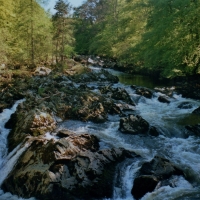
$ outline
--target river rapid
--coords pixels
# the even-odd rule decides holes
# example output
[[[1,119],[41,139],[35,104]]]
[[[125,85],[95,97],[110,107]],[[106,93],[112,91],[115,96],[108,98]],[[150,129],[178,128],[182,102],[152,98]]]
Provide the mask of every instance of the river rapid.
[[[112,87],[120,87],[126,89],[136,104],[134,112],[149,122],[150,126],[154,126],[162,133],[157,138],[149,135],[137,135],[123,134],[118,130],[120,117],[109,115],[107,123],[97,124],[90,122],[82,122],[74,120],[70,120],[60,123],[58,129],[64,128],[79,133],[89,133],[97,136],[101,140],[100,144],[101,148],[116,147],[121,147],[134,152],[142,157],[134,160],[128,159],[119,165],[116,170],[116,175],[114,181],[113,198],[109,200],[134,200],[131,191],[134,179],[143,162],[150,161],[156,155],[166,158],[183,170],[186,178],[179,176],[175,176],[171,179],[176,187],[165,186],[159,187],[153,192],[145,195],[141,200],[195,200],[200,199],[200,138],[196,136],[186,136],[185,125],[193,125],[200,122],[199,118],[191,114],[193,110],[200,106],[200,102],[196,100],[183,98],[182,96],[175,93],[173,87],[168,88],[172,91],[169,104],[158,102],[158,96],[162,94],[163,86],[146,78],[144,82],[137,77],[134,78],[120,72],[108,70],[119,77],[120,81]],[[0,138],[0,174],[1,172],[0,185],[11,170],[18,158],[28,146],[17,148],[7,155],[6,140],[9,130],[5,129],[4,125],[16,108],[20,101],[18,101],[10,110],[6,109],[0,116],[1,120],[0,127],[1,131]],[[137,95],[130,85],[134,84],[138,84],[138,81],[144,86],[151,88],[159,87],[160,89],[154,91],[153,98],[149,99]],[[8,199],[13,200],[21,200],[23,199],[0,190],[0,200]],[[192,106],[187,109],[181,109],[177,107],[183,102],[187,102]],[[99,92],[95,83],[90,84],[95,87],[94,92]],[[90,67],[93,70],[101,70],[98,68]],[[126,114],[132,113],[128,110]],[[28,200],[35,200],[33,198]]]

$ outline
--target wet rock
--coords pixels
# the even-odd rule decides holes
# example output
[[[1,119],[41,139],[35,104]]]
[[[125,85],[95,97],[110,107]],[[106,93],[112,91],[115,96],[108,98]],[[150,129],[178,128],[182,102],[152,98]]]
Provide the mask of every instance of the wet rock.
[[[0,113],[4,111],[3,110],[8,106],[5,104],[0,104]]]
[[[121,100],[127,103],[135,106],[135,104],[128,93],[124,88],[113,88],[110,86],[104,86],[106,87],[102,87],[101,86],[100,91],[102,94],[106,94],[108,98],[109,97],[112,98],[116,100]]]
[[[24,102],[17,108],[17,112],[13,114],[12,114],[10,119],[5,125],[6,128],[12,128],[8,136],[8,142],[9,152],[13,149],[25,139],[28,135],[37,136],[45,134],[47,131],[51,131],[55,129],[56,125],[56,122],[54,118],[48,113],[47,112],[36,109],[28,109],[27,101],[26,103]]]
[[[98,140],[95,136],[86,134],[80,135],[70,135],[69,137],[60,139],[56,141],[55,140],[37,139],[33,142],[26,152],[20,157],[11,173],[9,175],[5,180],[2,186],[3,190],[11,192],[12,194],[16,194],[24,198],[28,198],[33,196],[39,199],[45,199],[52,200],[57,199],[61,200],[72,199],[94,199],[111,198],[113,190],[114,169],[116,165],[126,157],[132,157],[136,154],[132,154],[124,149],[118,148],[99,150]]]
[[[129,115],[128,117],[121,118],[120,121],[119,130],[124,133],[134,134],[143,133],[147,133],[149,128],[149,123],[140,116],[136,115],[137,116],[133,115]]]
[[[160,88],[156,87],[155,90],[155,91],[160,92],[164,94],[169,97],[173,97],[174,92],[176,88],[174,87],[164,87]]]
[[[75,134],[75,133],[72,132],[68,130],[59,130],[57,134],[56,135],[61,138],[66,137],[68,137]]]
[[[107,115],[108,113],[113,114],[117,114],[120,112],[116,107],[113,101],[91,92],[75,91],[74,90],[74,94],[70,96],[72,97],[67,97],[69,103],[65,103],[65,111],[64,118],[79,119],[83,121],[92,121],[97,123],[101,123],[107,121]]]
[[[200,136],[200,124],[195,124],[197,125],[188,125],[184,127],[189,131],[190,131],[190,133],[192,133],[198,136]],[[190,135],[192,134],[190,134],[188,134]]]
[[[190,109],[194,106],[189,102],[183,102],[177,106],[179,107],[177,108],[184,109]]]
[[[52,131],[55,126],[55,121],[53,118],[53,114],[63,120],[68,119],[72,119],[84,121],[92,121],[96,123],[101,123],[107,121],[108,117],[108,114],[121,114],[121,110],[117,107],[112,99],[96,93],[89,90],[86,84],[81,84],[83,85],[77,88],[73,82],[73,79],[62,75],[59,76],[52,73],[47,76],[36,76],[24,84],[23,88],[26,90],[25,96],[26,100],[21,107],[17,110],[17,118],[13,118],[5,126],[12,128],[12,129],[9,135],[9,150],[11,150],[19,144],[29,134],[37,136],[42,134],[47,131]],[[13,96],[12,101],[14,102]]]
[[[192,112],[193,113],[199,115],[200,115],[200,107],[199,107]]]
[[[152,126],[151,126],[149,130],[149,134],[152,136],[156,136],[155,137],[159,136],[160,133],[159,132],[156,127]]]
[[[22,99],[25,97],[24,92],[24,87],[22,81],[21,81],[18,79],[17,79],[12,82],[4,83],[1,85],[0,86],[1,93],[0,94],[0,112],[1,112],[6,108],[10,108],[14,105],[15,101]]]
[[[5,124],[5,128],[10,129],[14,128],[17,123],[17,115],[18,114],[15,113],[11,114],[10,118]]]
[[[143,96],[147,98],[151,99],[153,95],[153,93],[150,89],[142,87],[138,87],[137,89],[136,87],[136,94]]]
[[[78,76],[72,76],[73,81],[77,83],[81,83],[96,82],[100,82],[100,83],[104,82],[117,83],[119,81],[118,77],[113,75],[107,71],[106,70],[102,70],[99,72],[94,72],[94,71],[82,74]]]
[[[135,199],[139,199],[144,196],[147,192],[153,192],[159,182],[165,182],[166,185],[166,180],[170,178],[171,176],[175,175],[179,175],[184,176],[183,171],[182,171],[179,169],[173,164],[168,160],[164,158],[158,157],[160,156],[155,156],[154,159],[149,162],[144,163],[139,171],[139,172],[136,178],[135,178],[131,192]]]
[[[158,177],[147,175],[142,175],[134,179],[134,185],[131,192],[134,197],[136,200],[139,199],[145,195],[146,193],[151,192],[154,190],[159,182],[160,181],[156,178]]]
[[[122,112],[125,111],[123,112],[130,111],[132,112],[135,111],[135,107],[133,106],[128,105],[130,104],[122,103],[118,103],[116,104],[115,104]]]
[[[163,103],[170,103],[170,101],[168,97],[166,96],[160,96],[158,97],[158,101],[159,101]]]

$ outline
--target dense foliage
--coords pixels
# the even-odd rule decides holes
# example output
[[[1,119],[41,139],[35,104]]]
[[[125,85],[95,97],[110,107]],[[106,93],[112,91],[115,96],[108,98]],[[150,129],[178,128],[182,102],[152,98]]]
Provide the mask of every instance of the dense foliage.
[[[52,16],[41,7],[41,1],[37,0],[0,0],[0,64],[5,63],[34,65],[41,62],[55,61],[57,63],[62,63],[66,58],[76,54],[94,54],[111,58],[117,59],[120,65],[125,67],[132,66],[133,71],[144,71],[153,72],[158,71],[165,77],[170,77],[194,74],[200,73],[200,11],[200,0],[86,0],[80,7],[74,8],[73,17],[71,15],[71,7],[67,0],[57,0],[55,6],[56,13]]]
[[[75,16],[78,20],[76,33],[77,45],[76,51],[82,53],[102,55],[117,58],[124,66],[131,64],[135,67],[155,71],[161,71],[163,76],[168,77],[172,77],[178,75],[194,74],[199,72],[200,54],[200,43],[199,39],[200,27],[200,0],[87,0],[84,4],[75,10]]]
[[[38,63],[44,62],[48,62],[57,58],[58,62],[61,60],[57,57],[62,57],[62,59],[72,54],[73,53],[72,42],[74,40],[72,36],[72,28],[69,28],[69,23],[67,22],[71,20],[69,14],[70,6],[67,1],[59,0],[55,6],[56,12],[54,16],[52,16],[47,12],[44,9],[41,5],[42,2],[38,0],[0,0],[0,64],[21,65],[34,66]],[[61,3],[62,9],[58,6]],[[64,15],[59,15],[61,11]]]

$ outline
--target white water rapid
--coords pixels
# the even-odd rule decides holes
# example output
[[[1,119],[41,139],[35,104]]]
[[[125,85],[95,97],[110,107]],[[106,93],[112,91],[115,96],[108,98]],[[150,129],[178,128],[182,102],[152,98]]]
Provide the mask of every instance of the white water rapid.
[[[158,102],[158,96],[163,95],[161,92],[154,92],[153,97],[150,99],[137,95],[130,85],[125,85],[121,83],[118,83],[113,86],[125,88],[130,95],[132,99],[136,102],[135,113],[141,116],[148,121],[150,125],[154,126],[161,132],[160,136],[156,137],[145,135],[137,135],[123,134],[118,130],[120,117],[110,115],[107,122],[103,124],[97,124],[90,122],[82,122],[71,120],[64,122],[61,126],[61,128],[65,128],[78,133],[83,133],[87,132],[96,135],[101,141],[101,148],[114,147],[121,147],[135,152],[143,158],[134,162],[129,160],[124,162],[116,172],[116,179],[114,182],[113,196],[112,200],[132,200],[134,199],[131,193],[134,177],[139,169],[142,162],[151,160],[156,155],[166,158],[183,170],[187,180],[183,177],[174,176],[171,181],[177,186],[175,187],[166,186],[158,187],[153,193],[147,193],[141,200],[195,200],[200,199],[200,137],[196,136],[185,136],[185,125],[194,124],[200,121],[197,117],[191,114],[193,110],[200,106],[200,102],[196,100],[183,98],[181,95],[177,95],[173,90],[175,88],[171,88],[173,94],[170,98],[170,104]],[[191,105],[190,108],[184,109],[177,108],[182,102],[186,102]],[[100,70],[93,67],[92,70]],[[98,92],[97,86],[95,90],[95,92]]]
[[[17,106],[22,102],[25,100],[20,100],[16,102],[11,109],[4,109],[2,113],[0,113],[0,186],[1,186],[4,180],[10,172],[18,159],[23,152],[27,149],[28,145],[29,144],[22,146],[22,144],[18,145],[13,151],[8,154],[7,143],[7,137],[9,133],[10,130],[5,128],[4,129],[5,124],[9,119],[12,113],[13,114],[16,110]],[[10,194],[11,193],[4,193],[0,188],[0,200],[23,200],[23,198],[19,198],[18,196]],[[28,200],[35,200],[35,198],[31,198]]]

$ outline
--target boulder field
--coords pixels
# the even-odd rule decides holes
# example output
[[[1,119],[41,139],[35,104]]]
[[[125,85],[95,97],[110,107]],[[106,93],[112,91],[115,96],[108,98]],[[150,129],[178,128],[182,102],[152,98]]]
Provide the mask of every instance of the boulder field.
[[[11,83],[1,87],[2,92],[0,98],[0,110],[11,106],[16,100],[24,98],[26,100],[18,106],[16,112],[12,114],[10,120],[6,123],[5,127],[11,130],[8,136],[8,151],[10,152],[21,143],[28,143],[30,144],[26,151],[21,155],[14,167],[2,185],[2,189],[25,198],[34,197],[44,200],[89,199],[93,199],[112,198],[113,190],[113,182],[115,175],[115,167],[126,159],[143,159],[132,151],[122,148],[112,147],[101,149],[99,143],[100,141],[98,137],[87,133],[79,134],[65,130],[57,130],[57,125],[63,121],[68,120],[91,121],[95,123],[103,123],[108,121],[108,115],[117,115],[119,118],[119,131],[126,134],[148,134],[152,136],[160,136],[158,130],[135,112],[135,108],[136,104],[125,89],[113,85],[118,82],[118,78],[105,70],[101,70],[98,72],[89,71],[83,74],[66,76],[52,72],[41,76],[36,73],[33,77],[16,79]],[[151,161],[143,164],[140,169],[137,176],[133,182],[132,195],[137,199],[154,190],[160,183],[170,185],[170,181],[167,182],[173,175],[184,176],[182,171],[172,164],[170,161],[158,156]],[[149,89],[135,86],[130,86],[138,95],[149,99],[153,97],[154,91]],[[160,97],[159,101],[163,103],[170,103],[167,96]],[[52,138],[48,139],[45,135],[47,132],[52,133]]]

